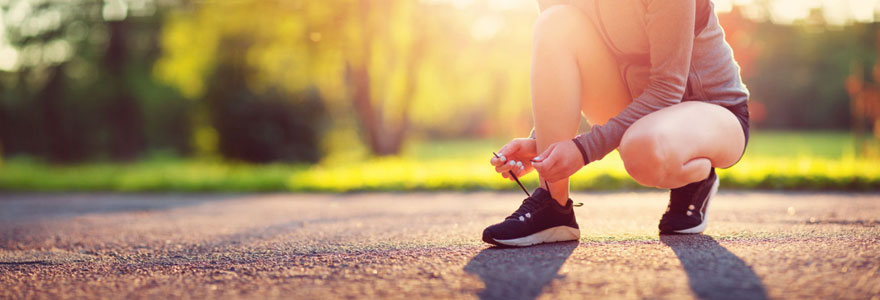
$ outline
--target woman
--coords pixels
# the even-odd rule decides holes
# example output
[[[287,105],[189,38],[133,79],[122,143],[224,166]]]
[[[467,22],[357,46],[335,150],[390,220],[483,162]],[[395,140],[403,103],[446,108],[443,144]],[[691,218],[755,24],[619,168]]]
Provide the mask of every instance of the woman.
[[[535,127],[531,137],[515,139],[503,146],[490,162],[503,177],[512,179],[508,172],[520,177],[534,169],[540,176],[541,186],[510,216],[500,223],[487,227],[482,240],[495,245],[520,246],[579,239],[580,234],[569,197],[568,178],[585,165],[600,159],[616,148],[630,176],[640,184],[671,190],[668,208],[661,218],[659,228],[661,233],[700,233],[706,228],[706,209],[719,184],[714,168],[729,168],[741,158],[748,140],[748,91],[741,80],[738,67],[709,0],[570,0],[566,1],[539,2],[541,12],[534,29],[532,70],[531,75],[532,105]],[[589,132],[576,136],[580,117],[578,111],[593,125]]]

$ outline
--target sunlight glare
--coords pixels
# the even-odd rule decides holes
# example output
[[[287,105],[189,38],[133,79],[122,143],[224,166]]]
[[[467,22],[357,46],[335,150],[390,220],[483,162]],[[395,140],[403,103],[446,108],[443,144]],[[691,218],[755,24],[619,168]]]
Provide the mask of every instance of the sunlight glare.
[[[450,0],[450,2],[453,6],[454,7],[458,9],[465,9],[472,5],[474,1],[472,0]]]
[[[537,10],[537,2],[533,0],[489,0],[489,6],[494,10],[504,11],[509,10],[515,10],[532,9]]]
[[[6,45],[2,45],[0,49],[0,71],[13,71],[17,70],[18,64],[18,51],[15,49]]]
[[[876,20],[875,17],[876,15],[880,14],[880,3],[875,0],[850,0],[851,4],[849,8],[852,16],[855,21],[862,22],[871,22]]]
[[[471,34],[474,40],[481,41],[489,40],[493,37],[503,28],[504,24],[504,19],[497,15],[488,15],[478,18],[472,25]]]

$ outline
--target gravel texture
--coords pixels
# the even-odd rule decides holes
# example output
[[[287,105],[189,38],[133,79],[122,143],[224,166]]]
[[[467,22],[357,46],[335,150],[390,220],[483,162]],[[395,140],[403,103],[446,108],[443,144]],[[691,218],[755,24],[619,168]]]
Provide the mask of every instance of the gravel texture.
[[[605,193],[575,194],[573,198],[586,204],[576,210],[583,237],[579,242],[557,243],[518,249],[491,248],[479,240],[483,227],[500,220],[518,207],[522,195],[514,193],[416,193],[219,195],[34,194],[0,194],[0,299],[166,298],[259,299],[405,298],[558,299],[562,298],[619,299],[786,299],[880,299],[880,194],[852,194],[720,192],[709,208],[710,225],[705,235],[658,236],[656,225],[666,205],[666,193]]]

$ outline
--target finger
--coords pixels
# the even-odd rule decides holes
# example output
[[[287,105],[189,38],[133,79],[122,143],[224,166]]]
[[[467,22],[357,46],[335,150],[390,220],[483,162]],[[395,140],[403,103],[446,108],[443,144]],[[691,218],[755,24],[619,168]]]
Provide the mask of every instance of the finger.
[[[552,156],[552,153],[555,148],[555,144],[549,147],[540,155],[533,158],[532,162],[532,166],[541,173],[545,172],[548,166],[548,157]]]
[[[560,155],[555,155],[555,152],[551,152],[553,153],[549,153],[546,157],[543,158],[542,163],[545,169],[553,169],[555,165],[556,166],[560,159]]]
[[[511,172],[512,172],[518,177],[522,176],[522,172],[524,169],[524,165],[520,162],[518,162],[516,166],[512,167]]]
[[[566,179],[573,175],[576,170],[577,169],[573,169],[571,165],[567,165],[558,161],[549,167],[546,175],[542,174],[542,177],[546,180],[550,182],[555,182]]]
[[[497,166],[501,164],[506,162],[508,160],[506,156],[502,154],[493,152],[493,156],[490,160],[490,164]],[[506,145],[501,148],[503,149],[507,147],[507,145]]]
[[[557,181],[560,177],[560,171],[561,166],[553,161],[555,160],[546,159],[542,164],[540,168],[536,168],[540,176],[546,180],[551,181]]]
[[[503,156],[501,157],[497,157],[493,156],[490,160],[490,164],[497,167],[504,163]]]
[[[509,171],[516,166],[516,162],[511,160],[506,163],[501,165],[501,166],[496,167],[496,171],[499,172],[505,172]]]
[[[551,155],[555,148],[556,148],[556,143],[552,144],[544,151],[539,155],[533,158],[532,161],[533,163],[537,162],[541,162]]]
[[[527,172],[528,168],[527,167],[524,167],[516,169],[515,168],[514,172],[516,176],[521,177],[528,173]]]
[[[501,156],[510,156],[519,151],[520,147],[520,143],[513,141],[511,141],[511,142],[504,146],[499,150],[498,154]]]

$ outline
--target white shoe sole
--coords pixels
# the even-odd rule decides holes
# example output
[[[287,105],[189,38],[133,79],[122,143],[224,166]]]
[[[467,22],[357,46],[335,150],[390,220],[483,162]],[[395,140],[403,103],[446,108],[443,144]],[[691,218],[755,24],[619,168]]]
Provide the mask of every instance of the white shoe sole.
[[[579,229],[574,228],[567,226],[558,226],[549,228],[525,237],[505,240],[492,239],[501,244],[509,246],[529,246],[544,243],[548,243],[564,241],[578,240],[580,237],[580,233]]]
[[[706,229],[707,225],[708,206],[711,199],[716,194],[719,187],[720,182],[719,177],[716,176],[716,179],[710,191],[710,192],[704,200],[703,206],[706,212],[702,217],[702,222],[698,225],[694,227],[686,229],[679,230],[673,231],[677,233],[687,234],[691,234],[702,233]]]

